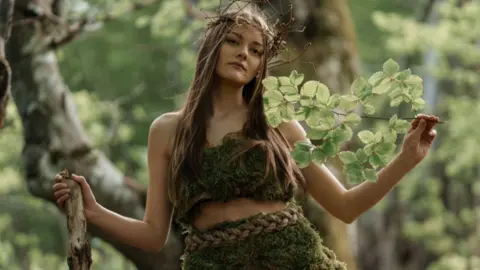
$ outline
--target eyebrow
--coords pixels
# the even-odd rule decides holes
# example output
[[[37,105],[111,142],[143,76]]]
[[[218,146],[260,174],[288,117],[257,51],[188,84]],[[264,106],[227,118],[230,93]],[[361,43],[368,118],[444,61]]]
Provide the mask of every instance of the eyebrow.
[[[236,32],[233,31],[229,33],[236,35],[234,36],[236,36],[241,39],[243,39],[243,35],[240,34]],[[263,46],[263,44],[257,41],[253,41],[252,43],[259,46]]]

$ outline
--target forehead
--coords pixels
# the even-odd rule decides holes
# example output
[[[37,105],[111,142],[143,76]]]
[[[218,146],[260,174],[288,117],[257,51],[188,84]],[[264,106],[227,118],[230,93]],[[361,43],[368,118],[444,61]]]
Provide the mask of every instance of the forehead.
[[[248,40],[253,42],[254,41],[259,43],[262,44],[263,38],[263,33],[257,28],[253,26],[242,24],[244,25],[235,25],[237,24],[233,25],[229,32],[230,33],[236,35],[240,35],[244,38]]]

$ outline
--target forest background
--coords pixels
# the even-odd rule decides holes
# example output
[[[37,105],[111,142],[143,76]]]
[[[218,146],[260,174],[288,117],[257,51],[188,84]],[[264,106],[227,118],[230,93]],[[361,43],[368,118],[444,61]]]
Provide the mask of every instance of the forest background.
[[[0,269],[16,270],[67,269],[66,258],[67,229],[65,218],[54,204],[50,189],[54,175],[66,166],[75,167],[89,177],[96,196],[101,204],[119,213],[141,219],[143,215],[147,182],[146,149],[148,130],[153,118],[178,107],[193,75],[198,38],[204,23],[186,2],[205,10],[215,8],[219,1],[150,0],[146,2],[82,0],[16,0],[11,36],[6,45],[6,55],[12,69],[12,99],[7,108],[7,117],[0,133]],[[294,69],[327,85],[334,93],[346,93],[354,79],[381,70],[383,63],[390,57],[424,79],[425,111],[449,122],[438,126],[438,137],[427,159],[410,173],[384,200],[351,225],[343,224],[306,199],[305,206],[307,216],[314,222],[325,241],[351,269],[377,270],[467,270],[480,269],[480,102],[480,2],[473,0],[292,0],[296,20],[306,31],[289,34],[287,44],[292,54],[283,54],[284,59],[301,57],[272,71],[273,76],[287,75]],[[175,226],[167,247],[159,254],[150,254],[115,242],[96,228],[88,227],[92,235],[93,269],[177,269],[182,246],[179,230]],[[377,115],[413,117],[406,106],[391,108],[384,99],[376,102]],[[262,6],[267,10],[287,11],[290,1],[278,0]],[[376,129],[386,125],[385,121],[364,119],[361,128]],[[339,162],[335,160],[328,165],[346,185]],[[355,149],[357,143],[354,139],[346,148]]]

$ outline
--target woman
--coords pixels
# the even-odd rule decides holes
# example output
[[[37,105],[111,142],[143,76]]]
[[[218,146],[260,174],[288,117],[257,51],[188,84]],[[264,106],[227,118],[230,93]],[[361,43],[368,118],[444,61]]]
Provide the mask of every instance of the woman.
[[[272,39],[273,30],[254,8],[222,14],[209,28],[199,52],[195,75],[184,108],[177,112],[165,113],[153,121],[149,132],[148,149],[149,182],[145,218],[140,221],[121,216],[106,209],[97,203],[84,177],[72,176],[82,187],[87,220],[124,243],[149,251],[159,251],[164,247],[173,217],[183,225],[187,234],[185,242],[186,246],[182,264],[183,269],[346,269],[345,264],[338,261],[330,250],[323,246],[321,239],[301,212],[293,197],[295,190],[299,185],[330,213],[346,223],[350,223],[381,200],[400,180],[426,156],[436,133],[426,122],[436,123],[437,117],[421,115],[414,120],[400,152],[387,167],[380,171],[377,183],[363,183],[349,190],[345,189],[326,167],[312,164],[300,170],[291,159],[289,152],[296,141],[306,140],[306,133],[297,121],[284,123],[277,128],[268,127],[264,114],[261,82],[266,74],[267,60],[274,54],[276,42]],[[57,175],[53,189],[58,205],[62,208],[70,193]]]

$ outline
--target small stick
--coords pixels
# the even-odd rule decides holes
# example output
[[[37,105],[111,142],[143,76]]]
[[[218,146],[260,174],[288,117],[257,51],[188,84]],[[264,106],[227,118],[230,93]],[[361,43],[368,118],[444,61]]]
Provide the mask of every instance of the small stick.
[[[60,174],[63,178],[62,182],[66,182],[71,191],[69,199],[65,203],[65,212],[67,216],[68,240],[68,255],[67,262],[70,270],[90,270],[92,262],[91,255],[91,248],[87,238],[87,224],[83,206],[83,198],[80,185],[72,179],[66,168]]]

